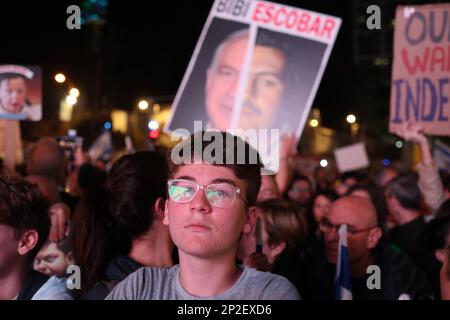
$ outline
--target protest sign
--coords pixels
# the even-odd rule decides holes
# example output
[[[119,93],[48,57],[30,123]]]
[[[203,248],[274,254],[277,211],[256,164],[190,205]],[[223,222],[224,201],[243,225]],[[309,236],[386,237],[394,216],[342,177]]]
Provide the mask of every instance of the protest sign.
[[[365,145],[364,143],[357,143],[351,145],[339,148],[334,151],[335,159],[337,168],[340,173],[362,169],[369,167],[369,161]]]
[[[186,129],[183,133],[212,128],[222,130],[234,129],[251,130],[263,129],[268,130],[277,129],[281,138],[284,134],[293,133],[299,139],[308,116],[311,105],[318,87],[341,23],[339,18],[310,11],[264,1],[242,0],[216,0],[213,5],[173,104],[171,117],[165,127],[165,132],[177,134],[179,128]],[[201,125],[194,128],[194,121],[201,121]]]
[[[434,5],[410,6],[398,6],[396,12],[394,42],[394,53],[391,88],[390,119],[389,126],[391,133],[405,122],[421,123],[425,133],[436,135],[450,135],[450,107],[449,103],[450,93],[450,4],[438,4]]]
[[[10,65],[0,65],[0,118],[6,119],[19,120],[40,121],[42,117],[42,73],[40,67],[32,66]]]

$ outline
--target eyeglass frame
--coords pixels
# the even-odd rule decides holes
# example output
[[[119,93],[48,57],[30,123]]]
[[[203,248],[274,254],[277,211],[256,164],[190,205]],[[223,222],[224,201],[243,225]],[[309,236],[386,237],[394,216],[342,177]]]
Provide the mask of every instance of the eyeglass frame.
[[[344,223],[339,225],[331,223],[327,218],[322,218],[319,222],[319,228],[323,233],[327,233],[331,232],[334,228],[335,229],[337,233],[339,229]],[[347,232],[353,235],[363,232],[369,231],[378,227],[379,226],[376,226],[360,229],[355,230],[351,229],[348,228],[348,224],[347,227]],[[330,230],[327,231],[323,230],[323,225],[324,221],[327,221],[330,226]]]
[[[167,183],[168,189],[168,195],[170,199],[177,203],[190,203],[197,196],[199,189],[203,189],[205,193],[205,197],[210,205],[217,208],[229,208],[234,204],[237,194],[243,200],[246,206],[248,206],[248,202],[241,193],[241,189],[240,188],[229,183],[223,182],[207,184],[208,185],[202,185],[195,182],[191,180],[185,179],[169,179]],[[212,185],[221,185],[223,184],[227,185],[231,187],[232,187],[235,192],[234,197],[229,207],[220,207],[213,204],[209,200],[206,191],[207,193],[207,188]],[[181,181],[188,182],[193,184],[197,187],[192,197],[193,198],[188,201],[177,201],[171,197],[170,192],[169,190],[171,185],[174,181]]]

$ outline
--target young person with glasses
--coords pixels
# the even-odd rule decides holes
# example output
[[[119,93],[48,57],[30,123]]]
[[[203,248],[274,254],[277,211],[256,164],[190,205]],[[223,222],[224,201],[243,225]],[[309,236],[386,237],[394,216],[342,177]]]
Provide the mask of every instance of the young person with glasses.
[[[216,132],[213,140],[203,139],[203,132],[198,132],[182,143],[183,148],[177,150],[194,150],[189,160],[193,160],[211,148],[211,144],[221,140],[220,145],[224,147],[219,155],[227,162],[215,161],[195,161],[179,164],[169,161],[168,199],[165,204],[165,212],[164,223],[169,226],[170,234],[179,252],[179,264],[169,268],[142,268],[131,275],[117,286],[106,299],[228,299],[232,300],[243,299],[255,300],[264,299],[300,299],[297,290],[286,278],[246,267],[236,264],[236,252],[240,235],[253,232],[255,221],[254,206],[261,183],[261,163],[258,155],[256,163],[252,163],[250,153],[255,151],[246,143],[236,137],[224,132]],[[242,164],[242,150],[237,149],[238,144],[245,144],[245,160]]]

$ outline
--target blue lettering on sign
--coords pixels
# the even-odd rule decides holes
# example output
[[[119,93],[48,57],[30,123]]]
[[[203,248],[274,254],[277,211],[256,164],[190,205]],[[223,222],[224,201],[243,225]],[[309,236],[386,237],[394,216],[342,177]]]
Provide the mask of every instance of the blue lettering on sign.
[[[394,106],[394,114],[391,121],[396,124],[406,121],[439,122],[449,122],[448,112],[449,90],[448,86],[450,82],[450,78],[443,78],[433,81],[429,78],[423,77],[410,81],[406,79],[397,79],[393,81],[393,85],[395,101]]]

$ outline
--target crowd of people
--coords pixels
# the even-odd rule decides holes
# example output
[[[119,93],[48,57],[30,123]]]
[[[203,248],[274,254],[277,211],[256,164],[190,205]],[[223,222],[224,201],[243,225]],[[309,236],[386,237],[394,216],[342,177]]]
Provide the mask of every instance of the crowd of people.
[[[346,226],[352,297],[356,300],[450,299],[450,179],[440,173],[431,155],[426,136],[416,126],[405,126],[396,134],[420,146],[422,157],[416,171],[401,172],[390,166],[373,175],[359,172],[348,172],[335,179],[325,176],[319,167],[310,177],[291,168],[288,160],[295,155],[291,148],[282,148],[280,170],[277,175],[261,175],[262,161],[250,161],[255,150],[245,142],[245,162],[238,160],[240,138],[224,132],[219,135],[223,140],[223,155],[227,162],[196,161],[215,140],[204,141],[202,131],[181,142],[183,150],[193,150],[188,157],[192,162],[173,162],[170,152],[142,151],[124,155],[112,163],[109,170],[90,161],[89,156],[80,156],[69,166],[64,151],[55,139],[47,138],[37,141],[26,156],[26,172],[0,171],[0,299],[36,300],[57,299],[107,300],[132,299],[247,299],[330,300],[336,298],[336,267],[339,262],[340,228]],[[373,265],[379,273],[374,286],[367,285],[373,280]],[[71,264],[77,266],[78,273],[69,272]],[[69,179],[73,189],[66,189]]]

